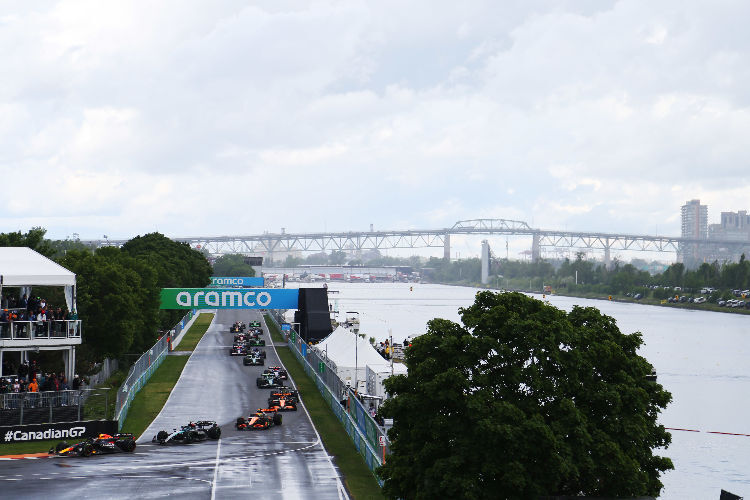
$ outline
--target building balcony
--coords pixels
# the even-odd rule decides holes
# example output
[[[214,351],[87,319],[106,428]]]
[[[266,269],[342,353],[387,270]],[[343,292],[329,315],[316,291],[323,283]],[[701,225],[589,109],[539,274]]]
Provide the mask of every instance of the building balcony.
[[[52,320],[50,321],[24,321],[0,322],[0,348],[25,348],[81,345],[81,333],[82,329],[81,320]]]

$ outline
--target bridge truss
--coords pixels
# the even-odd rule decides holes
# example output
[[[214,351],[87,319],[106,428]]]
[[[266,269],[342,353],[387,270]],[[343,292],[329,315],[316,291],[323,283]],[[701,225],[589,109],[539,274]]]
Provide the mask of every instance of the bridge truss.
[[[474,219],[459,221],[449,228],[421,230],[314,233],[266,233],[262,235],[172,238],[176,241],[188,243],[191,247],[203,250],[214,256],[229,254],[264,255],[272,258],[275,253],[353,251],[443,247],[445,259],[450,257],[450,235],[473,235],[532,236],[532,259],[539,259],[543,249],[569,249],[604,252],[604,261],[608,263],[611,250],[622,251],[664,252],[680,253],[684,248],[699,245],[727,248],[733,251],[750,250],[750,242],[714,240],[703,240],[677,237],[611,233],[577,232],[534,229],[525,222],[502,219]],[[125,244],[125,240],[94,240],[87,243],[98,246]]]

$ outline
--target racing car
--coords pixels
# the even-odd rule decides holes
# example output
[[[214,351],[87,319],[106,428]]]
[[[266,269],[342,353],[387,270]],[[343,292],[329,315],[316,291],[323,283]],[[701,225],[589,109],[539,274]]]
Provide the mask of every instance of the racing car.
[[[68,456],[76,456],[87,457],[93,455],[118,453],[127,452],[133,452],[136,447],[135,438],[133,434],[100,434],[95,438],[89,438],[81,442],[71,445],[64,441],[57,444],[54,448],[49,450],[49,455]]]
[[[243,332],[246,328],[244,323],[240,322],[235,322],[230,329],[231,334],[232,333],[236,333]]]
[[[251,347],[253,348],[249,348],[247,354],[250,355],[256,355],[264,359],[266,358],[266,351],[262,350],[257,347]]]
[[[277,388],[283,388],[284,386],[283,380],[279,379],[272,373],[265,373],[265,370],[262,375],[256,379],[256,384],[258,388],[270,388],[268,389]]]
[[[297,411],[298,398],[298,394],[296,390],[286,389],[281,390],[272,390],[268,402],[268,407],[275,409],[278,411]]]
[[[244,344],[234,344],[230,350],[230,356],[243,356],[247,354],[247,350]]]
[[[258,321],[251,321],[253,322],[249,322],[249,327],[252,328],[256,328],[260,329],[261,327],[261,323]]]
[[[236,425],[236,430],[263,430],[278,425],[282,425],[282,416],[273,409],[268,408],[266,409],[259,409],[253,414],[252,414],[246,419],[242,417],[237,418]]]
[[[265,340],[257,337],[250,337],[250,338],[246,340],[245,345],[249,347],[261,347],[265,346]]]
[[[163,430],[158,432],[156,436],[152,439],[152,442],[160,444],[178,443],[187,444],[198,441],[204,441],[208,439],[219,439],[221,435],[221,428],[217,425],[215,421],[200,421],[196,422],[191,422],[179,428],[169,432]]]
[[[288,375],[286,370],[284,370],[279,366],[271,366],[264,370],[264,374],[273,374],[277,378],[284,380],[288,380]]]
[[[260,366],[264,365],[264,359],[257,353],[252,352],[248,354],[243,358],[243,366]]]
[[[249,333],[255,336],[258,336],[263,335],[263,331],[262,328],[251,328],[249,331]]]

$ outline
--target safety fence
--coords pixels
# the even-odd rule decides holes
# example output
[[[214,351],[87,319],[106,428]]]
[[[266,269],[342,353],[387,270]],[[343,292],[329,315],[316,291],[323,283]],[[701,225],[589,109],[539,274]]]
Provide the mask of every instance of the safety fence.
[[[115,409],[115,418],[118,422],[118,430],[122,429],[130,405],[135,396],[150,378],[156,369],[160,366],[168,352],[170,339],[179,335],[196,312],[191,309],[183,318],[169,333],[162,336],[150,349],[143,353],[130,369],[127,377],[118,391]]]
[[[0,426],[79,421],[85,419],[105,419],[112,416],[109,407],[109,391],[101,389],[83,389],[76,390],[8,393],[0,394]]]
[[[389,443],[384,429],[378,425],[365,408],[363,404],[356,396],[355,391],[341,380],[332,368],[332,362],[322,357],[299,337],[294,330],[282,332],[285,336],[291,350],[303,366],[305,371],[315,382],[321,394],[344,427],[368,466],[373,471],[382,464],[389,451]],[[278,314],[269,315],[281,331]]]

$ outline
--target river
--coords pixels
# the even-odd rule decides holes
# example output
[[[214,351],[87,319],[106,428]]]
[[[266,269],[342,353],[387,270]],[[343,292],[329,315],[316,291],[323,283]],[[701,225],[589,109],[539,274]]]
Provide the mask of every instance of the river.
[[[667,427],[696,430],[701,432],[672,431],[673,441],[669,448],[659,452],[673,459],[675,469],[661,477],[665,486],[660,499],[718,499],[722,488],[750,499],[750,437],[707,433],[708,431],[750,434],[750,401],[746,398],[750,393],[750,316],[547,295],[546,299],[554,306],[568,311],[575,305],[592,306],[615,318],[621,331],[628,334],[640,330],[645,340],[641,352],[656,368],[659,382],[673,394],[673,401],[661,415],[660,421]],[[359,312],[362,333],[379,341],[386,339],[390,328],[395,341],[400,342],[408,335],[425,332],[427,320],[437,317],[459,321],[458,308],[470,305],[478,289],[427,284],[387,283],[359,284],[329,283],[330,301],[342,315],[349,310]]]

